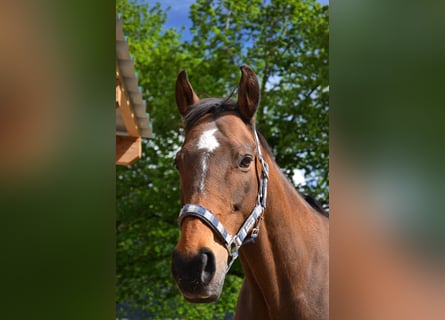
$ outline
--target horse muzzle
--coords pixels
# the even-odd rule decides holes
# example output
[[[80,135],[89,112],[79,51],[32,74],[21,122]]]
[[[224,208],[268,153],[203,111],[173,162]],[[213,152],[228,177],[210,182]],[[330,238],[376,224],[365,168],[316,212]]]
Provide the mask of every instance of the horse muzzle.
[[[216,265],[215,256],[211,250],[207,248],[201,248],[197,255],[183,255],[177,250],[173,251],[172,264],[172,274],[181,292],[186,300],[193,303],[206,303],[214,301],[219,298],[222,288],[222,284],[215,275],[216,275]]]

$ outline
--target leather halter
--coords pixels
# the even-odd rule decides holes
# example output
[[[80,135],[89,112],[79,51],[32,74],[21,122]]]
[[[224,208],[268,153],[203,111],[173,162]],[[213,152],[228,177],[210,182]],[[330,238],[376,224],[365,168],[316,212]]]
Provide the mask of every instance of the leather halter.
[[[257,202],[255,207],[238,231],[236,235],[232,236],[224,227],[214,214],[209,210],[197,204],[185,204],[182,208],[179,214],[179,226],[181,226],[184,218],[190,216],[197,217],[207,224],[222,240],[229,254],[230,260],[228,263],[226,273],[238,256],[238,251],[240,247],[250,239],[254,240],[259,235],[259,224],[263,216],[264,210],[266,206],[267,194],[267,187],[269,168],[262,155],[258,136],[255,129],[253,131],[257,150],[258,158],[262,167],[262,172],[259,186]],[[251,229],[250,238],[248,239],[247,237]]]

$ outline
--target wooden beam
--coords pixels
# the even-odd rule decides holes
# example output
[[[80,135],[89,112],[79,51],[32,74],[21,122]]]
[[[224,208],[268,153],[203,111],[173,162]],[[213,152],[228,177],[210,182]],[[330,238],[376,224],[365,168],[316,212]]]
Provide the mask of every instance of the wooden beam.
[[[140,134],[136,119],[133,108],[131,106],[129,97],[123,86],[119,86],[117,89],[117,95],[119,95],[120,99],[118,102],[118,108],[120,112],[126,128],[129,135],[135,137],[141,136]]]
[[[116,105],[121,115],[128,133],[130,136],[137,137],[141,135],[139,129],[133,107],[130,101],[130,98],[125,88],[124,82],[121,76],[119,69],[117,65],[116,78]]]
[[[137,160],[141,158],[142,150],[141,141],[141,137],[122,136],[116,135],[116,164],[126,166],[130,165]]]

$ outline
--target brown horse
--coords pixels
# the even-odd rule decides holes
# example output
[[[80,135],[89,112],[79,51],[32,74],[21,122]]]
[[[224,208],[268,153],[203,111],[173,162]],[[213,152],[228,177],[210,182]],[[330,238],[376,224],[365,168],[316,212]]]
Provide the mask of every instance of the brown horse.
[[[259,104],[259,84],[255,74],[248,66],[242,66],[237,102],[227,99],[210,98],[199,100],[187,78],[185,71],[179,73],[176,84],[176,100],[179,111],[186,121],[185,140],[175,159],[175,164],[179,171],[182,208],[179,219],[181,235],[172,257],[172,274],[186,301],[198,303],[215,301],[220,296],[225,276],[233,261],[239,254],[245,277],[238,300],[236,314],[237,319],[328,319],[329,250],[328,241],[329,226],[327,217],[311,206],[301,197],[276,164],[266,142],[255,130],[255,113]]]

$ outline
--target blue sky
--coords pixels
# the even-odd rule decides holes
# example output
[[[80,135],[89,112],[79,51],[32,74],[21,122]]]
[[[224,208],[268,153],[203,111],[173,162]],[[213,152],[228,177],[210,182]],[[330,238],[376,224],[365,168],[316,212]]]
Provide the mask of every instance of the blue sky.
[[[186,26],[186,30],[182,33],[183,35],[183,40],[187,40],[190,39],[190,35],[187,30],[191,26],[191,22],[188,17],[189,7],[196,0],[160,0],[161,5],[165,9],[170,5],[170,9],[168,12],[168,17],[166,23],[166,28],[175,28],[180,31],[181,26]],[[329,4],[329,0],[318,0],[318,2],[325,5]],[[154,1],[146,1],[152,3],[157,2],[153,0]]]

